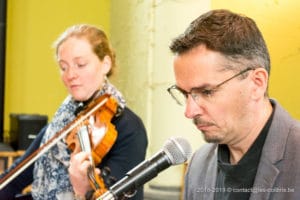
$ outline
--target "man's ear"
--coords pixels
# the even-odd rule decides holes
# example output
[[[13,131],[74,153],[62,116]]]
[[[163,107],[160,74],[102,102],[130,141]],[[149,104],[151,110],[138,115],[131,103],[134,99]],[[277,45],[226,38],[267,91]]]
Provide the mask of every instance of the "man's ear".
[[[269,76],[267,70],[261,67],[260,68],[256,68],[253,73],[252,72],[251,78],[254,84],[253,96],[254,98],[258,98],[264,96],[267,91],[268,85],[268,80]]]

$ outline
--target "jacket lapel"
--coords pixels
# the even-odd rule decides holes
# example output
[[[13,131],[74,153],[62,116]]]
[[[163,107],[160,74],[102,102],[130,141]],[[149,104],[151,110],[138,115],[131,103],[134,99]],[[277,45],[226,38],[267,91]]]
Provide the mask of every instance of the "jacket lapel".
[[[208,166],[206,175],[205,180],[205,184],[208,190],[207,192],[204,192],[203,194],[203,198],[201,198],[205,200],[208,199],[214,199],[214,191],[210,191],[209,190],[214,190],[215,188],[216,183],[217,169],[217,155],[216,157],[217,151],[217,146],[216,144],[214,151],[209,155],[212,157],[214,157],[214,159],[211,159],[211,163]]]
[[[253,186],[253,190],[250,197],[250,200],[265,200],[269,199],[270,193],[271,192],[267,192],[267,190],[273,188],[273,186],[279,173],[279,171],[276,167],[276,166],[271,163],[267,158],[262,158],[259,167],[255,180],[255,182]]]
[[[276,165],[283,157],[287,140],[288,135],[287,133],[291,122],[289,121],[290,117],[283,109],[280,105],[275,102],[276,101],[271,100],[273,106],[274,112],[272,123],[269,130],[262,153],[255,180],[253,187],[253,191],[250,197],[250,200],[265,200],[269,199],[271,192],[267,191],[273,188],[276,180],[280,172]]]

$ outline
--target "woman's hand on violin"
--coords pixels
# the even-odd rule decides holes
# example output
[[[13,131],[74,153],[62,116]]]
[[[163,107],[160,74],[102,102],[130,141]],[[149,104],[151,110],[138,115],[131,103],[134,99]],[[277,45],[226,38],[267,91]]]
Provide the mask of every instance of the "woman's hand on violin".
[[[80,153],[75,153],[71,154],[70,165],[68,169],[69,174],[71,183],[73,187],[74,191],[76,195],[85,196],[86,193],[92,189],[88,177],[88,169],[91,165],[91,163],[89,159],[90,153],[84,152],[78,152]],[[97,169],[96,172],[100,171],[101,170]]]

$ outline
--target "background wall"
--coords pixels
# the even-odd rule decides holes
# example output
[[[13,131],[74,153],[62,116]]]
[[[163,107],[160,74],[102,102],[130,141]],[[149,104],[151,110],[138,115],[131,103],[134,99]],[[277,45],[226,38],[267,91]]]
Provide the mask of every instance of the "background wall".
[[[173,38],[182,33],[191,21],[202,13],[212,8],[227,8],[237,12],[243,13],[255,19],[265,38],[271,54],[272,64],[270,87],[270,96],[278,99],[281,103],[295,118],[300,119],[300,110],[298,104],[300,98],[298,77],[300,61],[300,12],[300,2],[292,0],[254,0],[250,1],[230,0],[132,0],[91,0],[87,1],[75,0],[9,0],[8,5],[8,16],[5,108],[5,130],[9,131],[9,113],[37,113],[49,115],[50,120],[61,101],[66,97],[66,92],[59,78],[58,69],[53,57],[52,43],[65,28],[76,23],[92,23],[100,26],[108,33],[116,50],[118,65],[117,74],[111,81],[123,92],[129,106],[142,117],[148,132],[149,141],[148,158],[162,147],[166,139],[172,136],[183,136],[189,140],[194,150],[203,144],[201,134],[183,114],[184,108],[178,107],[167,93],[166,88],[174,83],[172,59],[168,46]],[[183,170],[181,165],[166,170],[147,184],[154,190],[167,190],[176,195],[181,184]]]
[[[110,26],[109,22],[110,6],[109,1],[105,0],[89,0],[88,2],[80,0],[50,0],[46,1],[34,0],[8,0],[7,11],[7,34],[5,96],[5,103],[4,126],[6,135],[9,130],[9,113],[26,113],[31,114],[36,113],[48,115],[50,119],[60,104],[67,94],[60,79],[58,67],[54,59],[54,49],[52,49],[52,44],[57,37],[69,26],[79,23],[89,23],[97,25],[105,30],[109,35]]]
[[[241,13],[243,13],[254,19],[264,35],[271,57],[271,74],[269,91],[271,96],[277,99],[290,113],[295,118],[300,119],[300,108],[299,110],[300,94],[298,91],[300,87],[299,75],[300,71],[300,15],[299,11],[300,7],[300,1],[288,0],[253,0],[249,1],[231,0],[224,1],[220,0],[212,0],[212,8],[226,8]]]
[[[125,93],[129,105],[137,111],[143,119],[147,128],[149,140],[148,156],[151,156],[161,149],[167,139],[173,136],[181,136],[190,140],[194,148],[198,147],[202,142],[201,136],[191,122],[183,117],[183,107],[179,107],[168,94],[166,89],[174,83],[173,69],[172,64],[172,56],[168,48],[170,41],[184,30],[188,23],[199,14],[209,9],[210,5],[209,1],[205,0],[163,1],[157,1],[121,0],[111,0],[111,38],[116,49],[120,67],[119,72],[114,80],[115,84]],[[149,189],[154,191],[152,195],[156,195],[163,191],[166,195],[166,199],[174,199],[174,197],[180,189],[180,183],[183,173],[183,165],[178,165],[170,168],[162,172],[156,178],[149,182]]]

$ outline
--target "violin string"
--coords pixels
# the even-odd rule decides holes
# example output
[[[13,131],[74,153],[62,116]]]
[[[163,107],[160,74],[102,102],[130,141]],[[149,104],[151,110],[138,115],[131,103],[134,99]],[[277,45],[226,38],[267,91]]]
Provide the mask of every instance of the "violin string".
[[[94,170],[94,168],[91,164],[88,168],[88,176],[91,181],[92,181],[94,186],[95,186],[96,190],[100,189],[100,187],[96,180]]]

